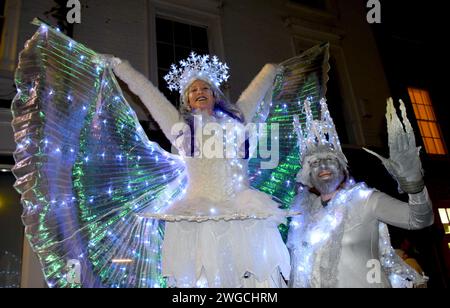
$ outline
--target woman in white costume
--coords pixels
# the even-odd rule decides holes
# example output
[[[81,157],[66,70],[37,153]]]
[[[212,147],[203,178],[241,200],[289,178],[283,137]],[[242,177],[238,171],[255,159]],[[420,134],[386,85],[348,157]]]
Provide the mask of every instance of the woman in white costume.
[[[171,90],[178,90],[181,96],[181,107],[178,111],[155,86],[126,62],[116,58],[108,59],[116,75],[128,84],[131,91],[138,95],[159,125],[165,135],[185,159],[188,173],[188,184],[185,195],[163,212],[146,216],[166,221],[162,257],[162,272],[171,287],[281,287],[285,285],[283,277],[289,277],[290,269],[289,254],[278,230],[286,215],[268,195],[249,188],[247,177],[246,142],[237,142],[227,134],[218,133],[214,128],[242,127],[253,118],[256,108],[272,85],[278,66],[267,64],[241,96],[236,105],[229,104],[219,89],[220,84],[228,78],[227,67],[214,58],[192,54],[187,60],[180,62],[180,69],[172,65],[172,71],[165,78]]]

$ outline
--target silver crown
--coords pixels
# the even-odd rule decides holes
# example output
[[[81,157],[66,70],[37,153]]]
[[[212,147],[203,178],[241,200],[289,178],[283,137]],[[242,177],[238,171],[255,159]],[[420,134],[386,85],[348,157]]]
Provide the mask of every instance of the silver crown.
[[[164,78],[168,85],[169,91],[178,90],[181,94],[186,86],[194,79],[208,80],[218,88],[223,82],[228,80],[229,76],[228,72],[229,68],[226,64],[220,62],[216,56],[211,57],[208,55],[198,55],[192,52],[188,58],[179,62],[180,66],[179,68],[173,63],[170,71]]]
[[[298,115],[294,115],[294,125],[297,135],[300,154],[300,158],[302,165],[302,169],[298,175],[297,180],[305,184],[309,184],[309,167],[307,164],[305,159],[310,156],[321,153],[331,153],[335,155],[342,164],[344,169],[347,170],[347,160],[342,150],[338,135],[333,121],[329,112],[325,98],[320,100],[320,107],[321,115],[320,120],[314,120],[313,114],[311,108],[311,102],[307,99],[304,103],[305,124],[303,129],[300,123]]]
[[[312,111],[310,105],[311,104],[309,100],[304,101],[304,106],[306,121],[305,125],[306,131],[303,130],[297,115],[294,116],[294,126],[296,130],[298,138],[298,142],[300,150],[300,156],[304,157],[314,153],[319,149],[327,148],[332,151],[342,153],[341,145],[336,130],[334,123],[329,112],[325,98],[320,100],[321,116],[321,120],[314,120]]]

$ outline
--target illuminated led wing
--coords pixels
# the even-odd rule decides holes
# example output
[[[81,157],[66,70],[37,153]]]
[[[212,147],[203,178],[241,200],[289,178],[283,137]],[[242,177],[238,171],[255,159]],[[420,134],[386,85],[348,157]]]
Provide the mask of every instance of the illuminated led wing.
[[[285,208],[289,207],[296,193],[295,186],[296,176],[300,169],[299,154],[296,135],[293,125],[293,116],[297,114],[300,118],[300,124],[304,122],[303,102],[308,98],[311,102],[311,108],[315,117],[319,117],[320,99],[325,97],[328,78],[329,64],[329,47],[327,43],[323,45],[314,47],[297,56],[282,63],[282,69],[275,79],[273,88],[272,99],[269,106],[266,102],[259,106],[254,121],[258,122],[265,121],[268,125],[268,138],[263,137],[262,140],[272,140],[272,147],[274,141],[279,144],[279,162],[277,167],[273,169],[261,169],[262,160],[260,155],[249,161],[249,173],[251,186],[271,195],[280,201]],[[278,125],[279,136],[271,136],[271,132],[274,125]],[[262,148],[266,148],[265,144]]]
[[[126,102],[110,68],[98,62],[96,53],[39,21],[34,22],[41,27],[28,42],[20,55],[20,60],[16,73],[17,94],[13,102],[13,126],[17,148],[14,154],[16,164],[13,171],[17,179],[15,187],[22,196],[23,214],[26,235],[42,264],[44,273],[49,286],[60,287],[154,287],[165,286],[160,274],[160,247],[163,234],[160,222],[136,216],[144,210],[158,212],[179,197],[187,182],[184,164],[179,158],[164,151],[157,144],[150,142],[139,123],[135,113]]]

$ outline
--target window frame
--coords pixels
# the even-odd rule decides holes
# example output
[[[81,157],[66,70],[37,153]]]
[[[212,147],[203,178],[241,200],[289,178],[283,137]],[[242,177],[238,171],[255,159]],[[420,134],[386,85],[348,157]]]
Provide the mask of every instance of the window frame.
[[[408,86],[407,88],[407,92],[411,105],[418,129],[418,135],[419,133],[426,152],[428,156],[435,157],[448,157],[448,149],[445,142],[443,134],[438,121],[433,103],[431,99],[431,96],[429,91],[423,88],[418,87]],[[424,127],[421,123],[430,123],[434,124],[434,131],[429,125],[428,127],[431,136],[425,136]],[[427,141],[425,141],[431,138],[434,142],[435,153],[431,153],[431,149],[429,149]],[[420,94],[422,100],[420,103],[416,101],[415,94],[411,91],[415,91],[424,92]],[[434,140],[439,140],[442,149],[436,148],[436,141]],[[418,108],[421,106],[425,106],[423,111],[426,118],[422,118],[422,109]],[[425,94],[428,100],[428,104],[423,99],[423,93]],[[441,149],[444,153],[438,153]],[[413,100],[412,94],[415,98]],[[435,133],[437,137],[433,136]]]
[[[175,59],[172,59],[165,68],[161,63],[157,62],[158,86],[160,90],[172,103],[177,109],[179,106],[179,94],[175,92],[168,91],[166,87],[167,86],[164,81],[162,85],[158,83],[161,81],[163,76],[159,76],[159,70],[167,70],[166,75],[170,70],[170,65],[176,63]],[[206,32],[206,43],[205,47],[207,50],[200,52],[193,50],[200,54],[210,54],[209,47],[209,43],[208,30],[207,26],[177,21],[163,16],[155,15],[155,21],[157,19],[172,22],[172,26],[176,27],[175,23],[184,27],[189,27],[191,41],[188,43],[192,46],[192,26],[201,29]],[[156,41],[156,54],[158,59],[160,53],[159,45],[163,46],[172,47],[173,49],[172,51],[174,56],[178,57],[176,54],[177,48],[185,49],[188,46],[184,44],[177,44],[176,37],[176,32],[175,27],[171,29],[172,42]],[[188,57],[190,52],[194,48],[191,46],[189,46],[189,53],[184,56],[183,59]],[[159,30],[155,28],[156,32]],[[182,59],[178,59],[178,61],[182,60]]]
[[[149,29],[148,34],[149,38],[148,51],[148,55],[149,79],[157,86],[159,86],[158,77],[157,45],[156,32],[156,16],[174,21],[207,28],[208,44],[210,54],[216,55],[221,59],[225,60],[225,56],[222,31],[221,25],[220,10],[217,6],[217,1],[205,0],[196,2],[189,8],[171,3],[167,1],[155,0],[149,0],[148,19],[148,25]]]

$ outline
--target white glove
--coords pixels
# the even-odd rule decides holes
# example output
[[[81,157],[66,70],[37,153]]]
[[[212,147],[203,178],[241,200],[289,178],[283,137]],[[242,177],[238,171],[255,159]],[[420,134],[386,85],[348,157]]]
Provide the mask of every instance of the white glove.
[[[103,66],[108,67],[113,69],[121,63],[122,61],[121,59],[109,54],[97,54],[97,56],[95,60],[94,61]]]
[[[422,166],[419,155],[420,147],[416,147],[416,143],[414,133],[411,124],[407,118],[405,105],[400,99],[400,108],[403,120],[403,125],[397,115],[392,98],[388,98],[386,115],[388,132],[388,139],[390,158],[387,159],[374,152],[364,148],[362,148],[380,159],[387,170],[397,181],[399,185],[399,191],[411,194],[417,193],[422,191],[424,187]]]

